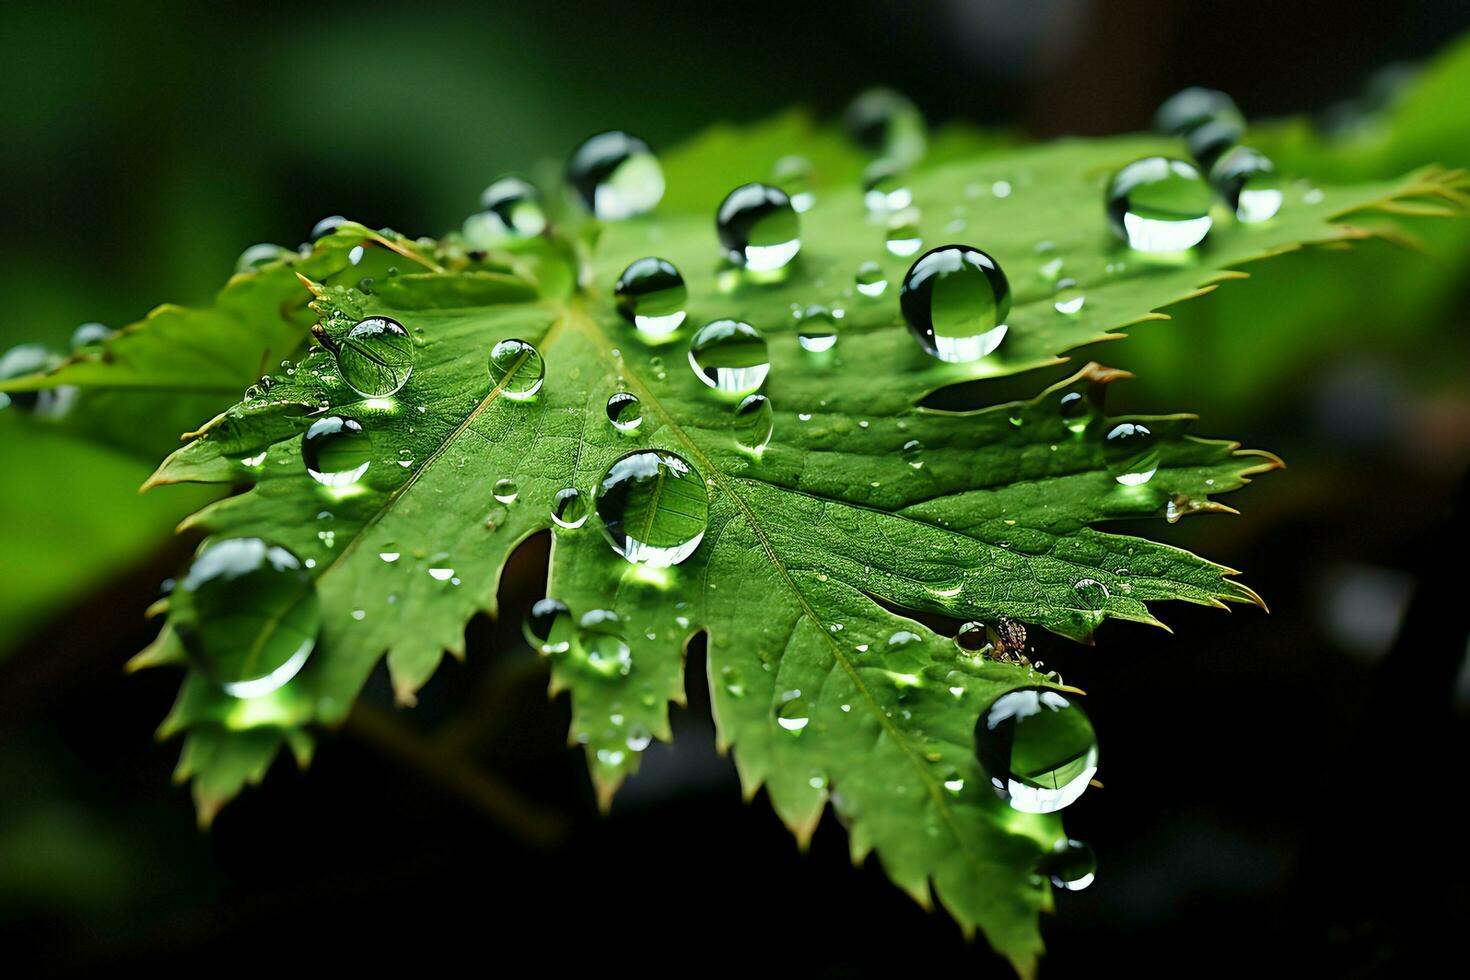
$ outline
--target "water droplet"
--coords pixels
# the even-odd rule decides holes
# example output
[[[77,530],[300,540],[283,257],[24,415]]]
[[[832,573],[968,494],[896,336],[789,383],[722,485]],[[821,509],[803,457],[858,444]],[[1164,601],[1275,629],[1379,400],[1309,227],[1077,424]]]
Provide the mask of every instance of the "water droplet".
[[[613,549],[631,563],[663,568],[681,563],[695,551],[702,540],[708,521],[708,496],[702,475],[680,456],[663,450],[638,450],[620,457],[610,466],[600,481],[594,505]]]
[[[743,399],[735,408],[735,439],[738,446],[749,453],[760,455],[769,443],[773,433],[774,423],[774,411],[769,399],[762,395],[752,394]]]
[[[1055,257],[1047,261],[1040,266],[1038,270],[1041,277],[1048,281],[1054,281],[1058,279],[1064,267],[1064,260],[1060,257]]]
[[[1156,156],[1141,159],[1126,166],[1111,179],[1107,197],[1107,211],[1110,224],[1115,234],[1135,250],[1148,253],[1172,253],[1184,251],[1199,243],[1210,230],[1211,192],[1197,169],[1187,162]]]
[[[1084,393],[1077,391],[1069,391],[1062,394],[1058,403],[1058,411],[1066,427],[1075,434],[1081,434],[1088,428],[1096,414],[1092,401]]]
[[[798,155],[788,155],[778,159],[772,168],[772,182],[786,192],[790,199],[793,209],[800,214],[810,210],[815,200],[811,187],[812,164],[805,158]]]
[[[1185,136],[1203,124],[1215,119],[1243,119],[1240,111],[1230,96],[1221,91],[1197,87],[1191,87],[1178,92],[1161,104],[1154,117],[1154,129],[1159,133],[1172,136]]]
[[[330,215],[319,220],[311,229],[308,240],[313,243],[335,232],[337,228],[346,223],[347,219],[341,215]]]
[[[482,210],[466,219],[463,226],[464,239],[474,248],[494,248],[516,240],[534,237],[544,232],[547,221],[536,187],[516,176],[505,176],[490,184],[481,195],[480,204]]]
[[[779,726],[788,732],[799,733],[806,728],[810,720],[810,710],[799,690],[786,692],[776,712],[776,719]]]
[[[1202,171],[1208,172],[1226,151],[1238,143],[1244,131],[1243,121],[1233,119],[1217,118],[1202,124],[1189,133],[1186,143],[1191,156]]]
[[[714,321],[699,329],[691,340],[689,362],[696,375],[708,386],[726,394],[741,396],[757,391],[765,379],[770,367],[767,343],[762,335],[748,323],[728,319]]]
[[[959,629],[955,637],[956,646],[962,651],[973,654],[983,649],[988,643],[986,631],[984,624],[977,621],[971,621],[963,624]]]
[[[882,268],[877,262],[870,261],[862,264],[855,275],[855,286],[858,292],[866,297],[875,298],[882,295],[886,290],[888,283]]]
[[[437,581],[449,581],[453,578],[455,573],[453,567],[441,566],[434,566],[427,569],[428,574]]]
[[[1073,839],[1057,840],[1050,852],[1042,857],[1037,866],[1038,873],[1048,876],[1055,887],[1069,891],[1078,891],[1086,888],[1094,881],[1096,869],[1096,858],[1092,848],[1084,842]]]
[[[598,609],[587,613],[582,617],[577,636],[579,646],[589,667],[603,676],[626,676],[632,669],[631,650],[623,635],[620,617],[612,610]]]
[[[844,116],[845,127],[853,140],[870,152],[907,163],[916,162],[925,152],[926,128],[923,116],[913,102],[901,93],[885,88],[874,88],[861,93],[849,105]]]
[[[999,795],[1018,811],[1030,813],[1051,813],[1066,807],[1081,795],[1096,771],[1098,756],[1096,738],[1087,715],[1055,688],[1030,687],[1013,690],[999,697],[982,713],[975,730],[978,759]]]
[[[639,724],[633,724],[629,729],[625,742],[629,750],[640,753],[646,750],[652,742],[652,733],[646,726]]]
[[[517,339],[506,339],[497,343],[492,347],[489,357],[489,373],[492,387],[498,388],[505,397],[517,401],[531,399],[539,390],[545,378],[545,363],[539,351],[530,343]]]
[[[1136,486],[1146,483],[1154,476],[1160,462],[1157,439],[1148,427],[1139,423],[1124,422],[1116,425],[1107,433],[1103,448],[1103,455],[1106,466],[1117,482],[1126,486]]]
[[[1103,611],[1111,594],[1105,584],[1091,578],[1084,578],[1079,580],[1072,586],[1081,609],[1096,613]]]
[[[826,307],[818,305],[808,306],[798,325],[798,341],[802,349],[812,353],[821,353],[831,350],[836,344],[838,337],[836,321],[831,312]]]
[[[1241,146],[1230,150],[1217,161],[1210,171],[1210,182],[1241,223],[1256,223],[1268,220],[1276,215],[1284,199],[1284,185],[1271,160],[1257,150]]]
[[[383,551],[378,554],[379,558],[386,563],[392,564],[398,561],[402,554],[397,551]]]
[[[955,794],[962,792],[965,786],[965,780],[956,773],[950,772],[943,781],[944,788],[950,793]]]
[[[887,252],[898,257],[908,257],[917,253],[922,246],[922,240],[918,224],[919,217],[916,211],[910,209],[896,215],[889,221],[886,232],[885,245]]]
[[[267,456],[267,451],[263,450],[258,453],[253,455],[241,458],[242,465],[249,467],[256,467],[263,464]]]
[[[579,193],[585,205],[601,220],[621,220],[644,214],[653,209],[664,196],[665,182],[660,164],[646,142],[625,132],[611,131],[592,136],[575,149],[568,166],[567,181]]]
[[[616,392],[608,398],[606,405],[607,417],[614,427],[623,432],[633,432],[641,426],[643,419],[641,403],[637,396],[629,392]]]
[[[511,504],[517,499],[519,492],[518,484],[512,479],[507,478],[496,481],[492,492],[495,500],[503,504]]]
[[[891,634],[887,642],[890,650],[921,644],[923,640],[920,635],[908,630],[899,630]]]
[[[558,491],[554,496],[551,507],[551,517],[555,524],[565,529],[574,530],[584,525],[588,516],[588,510],[585,499],[577,488],[569,487]]]
[[[171,595],[170,622],[195,663],[230,695],[239,698],[256,698],[276,691],[296,676],[313,650],[320,625],[320,608],[313,580],[295,554],[254,537],[215,542],[199,553]]]
[[[716,229],[720,242],[731,262],[755,272],[770,272],[784,268],[800,251],[799,219],[786,192],[767,184],[754,182],[737,187],[728,194],[717,210]]]
[[[414,355],[412,339],[399,321],[384,317],[371,317],[358,322],[335,346],[334,354],[343,381],[364,398],[381,398],[391,396],[403,388],[412,373]]]
[[[903,445],[901,453],[903,457],[913,469],[920,469],[924,466],[922,458],[923,445],[918,439],[910,439]]]
[[[863,177],[863,195],[866,208],[876,216],[906,209],[913,203],[913,194],[903,169],[891,160],[884,159],[876,161],[865,169]]]
[[[565,604],[553,598],[543,598],[532,605],[523,623],[523,634],[528,644],[540,654],[549,655],[565,653],[570,648],[574,633],[572,613]]]
[[[1007,278],[991,255],[973,247],[947,244],[923,254],[910,268],[900,289],[900,306],[911,333],[928,354],[948,362],[972,362],[992,353],[1001,342],[1008,329],[1005,320],[1010,310],[1010,291]]]
[[[115,331],[103,324],[94,322],[80,324],[72,333],[69,342],[69,350],[76,351],[100,344],[114,335]]]
[[[1080,312],[1085,304],[1085,295],[1071,278],[1063,278],[1057,282],[1054,300],[1054,308],[1058,313],[1071,316]]]
[[[314,421],[304,435],[301,445],[302,457],[308,472],[318,482],[327,487],[345,487],[357,482],[369,468],[373,455],[372,438],[357,420],[339,416],[328,416]]]
[[[624,270],[614,286],[617,308],[623,317],[633,323],[640,336],[649,341],[660,341],[668,338],[683,324],[686,314],[684,308],[688,293],[683,277],[672,263],[658,257],[646,257],[634,261]]]
[[[235,273],[240,274],[254,272],[272,263],[297,257],[298,253],[279,245],[271,243],[260,243],[246,248],[236,260]]]

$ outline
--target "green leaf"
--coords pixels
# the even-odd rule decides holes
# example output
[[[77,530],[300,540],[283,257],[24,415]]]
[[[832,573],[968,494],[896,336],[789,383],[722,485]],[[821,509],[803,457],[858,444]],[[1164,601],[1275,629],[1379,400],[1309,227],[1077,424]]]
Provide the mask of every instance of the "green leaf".
[[[709,528],[690,559],[663,573],[631,567],[610,549],[595,514],[581,529],[556,528],[548,591],[578,614],[616,612],[629,669],[607,671],[580,641],[553,663],[553,687],[573,692],[573,726],[604,801],[633,770],[649,737],[668,738],[667,702],[683,700],[683,649],[705,630],[716,721],[750,794],[764,786],[779,816],[805,841],[830,802],[849,829],[855,859],[875,851],[891,878],[925,904],[935,896],[967,930],[977,927],[1024,972],[1041,948],[1036,915],[1051,899],[1031,881],[1036,858],[1062,834],[1058,817],[1016,814],[995,798],[975,759],[972,731],[984,705],[1016,686],[1061,683],[1022,666],[971,656],[897,609],[996,622],[1001,616],[1086,640],[1105,617],[1156,623],[1150,604],[1168,598],[1213,605],[1256,598],[1225,569],[1167,545],[1099,530],[1102,521],[1228,509],[1212,500],[1277,464],[1274,458],[1188,435],[1188,415],[1146,419],[1161,441],[1159,473],[1141,488],[1119,487],[1102,460],[1100,420],[1075,433],[1060,409],[1063,391],[1086,392],[1096,411],[1113,373],[1095,366],[1031,401],[957,413],[918,407],[936,389],[1040,366],[1233,277],[1240,264],[1314,243],[1344,243],[1366,233],[1334,218],[1378,203],[1451,194],[1452,180],[1430,170],[1394,183],[1293,189],[1278,220],[1250,228],[1223,221],[1199,254],[1171,262],[1148,261],[1117,248],[1103,224],[1102,184],[1113,170],[1137,156],[1178,148],[1153,138],[1061,143],[995,158],[949,163],[913,175],[925,242],[976,241],[1001,260],[1015,291],[1010,334],[998,355],[974,365],[942,365],[920,352],[898,319],[895,292],[907,261],[889,256],[855,189],[827,185],[803,221],[803,251],[792,274],[774,283],[741,281],[719,267],[710,218],[721,194],[677,189],[691,207],[602,228],[585,291],[552,289],[554,258],[519,279],[481,270],[450,241],[421,255],[425,268],[368,293],[333,283],[312,286],[329,336],[367,315],[389,315],[408,326],[417,350],[413,376],[393,399],[362,400],[341,382],[328,351],[313,352],[260,395],[227,411],[161,466],[151,482],[253,482],[253,490],[208,507],[190,521],[215,536],[260,536],[290,548],[315,568],[324,621],[316,652],[293,683],[266,697],[236,702],[193,673],[164,731],[190,730],[188,761],[212,804],[258,774],[271,742],[309,722],[340,723],[383,653],[400,699],[409,702],[448,651],[462,655],[464,622],[493,608],[504,560],[526,536],[552,527],[551,500],[569,486],[591,498],[611,461],[634,448],[668,449],[686,459],[709,485]],[[731,411],[684,366],[687,326],[675,345],[648,347],[614,311],[608,288],[626,263],[648,253],[671,259],[689,280],[692,321],[734,316],[756,324],[770,340],[775,440],[758,456],[736,445]],[[375,461],[353,492],[319,487],[300,464],[303,410],[355,416],[373,436]],[[534,342],[546,359],[546,381],[533,401],[505,398],[486,372],[490,346],[509,337]],[[825,360],[798,348],[791,307],[816,302],[843,307],[840,342]],[[1041,266],[1058,256],[1087,292],[1081,315],[1057,314]],[[631,436],[609,425],[602,406],[616,390],[639,396],[644,422]],[[855,295],[852,275],[867,260],[881,261],[893,286],[878,301]],[[699,145],[667,161],[670,175],[690,174],[711,149]],[[182,662],[177,642],[167,630],[144,662]],[[496,499],[501,480],[515,484],[513,502]],[[264,461],[248,466],[240,458],[267,444]],[[530,280],[542,281],[541,299],[526,301]]]

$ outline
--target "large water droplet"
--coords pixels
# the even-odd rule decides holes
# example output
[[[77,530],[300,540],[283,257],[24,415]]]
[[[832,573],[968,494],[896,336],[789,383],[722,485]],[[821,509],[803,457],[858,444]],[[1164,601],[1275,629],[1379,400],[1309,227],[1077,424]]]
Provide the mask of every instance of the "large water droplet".
[[[1069,891],[1077,891],[1085,889],[1095,880],[1096,858],[1092,848],[1084,842],[1073,839],[1063,839],[1057,841],[1050,852],[1042,857],[1037,866],[1038,873],[1048,876],[1055,887]]]
[[[546,227],[547,219],[536,188],[525,180],[514,176],[508,176],[495,180],[481,195],[480,205],[482,210],[466,219],[463,226],[465,242],[476,248],[494,248],[510,242],[540,235]]]
[[[773,433],[774,423],[774,411],[769,399],[762,395],[752,394],[743,399],[735,408],[735,437],[737,445],[742,449],[756,455],[760,455],[769,443]]]
[[[623,432],[632,432],[641,426],[643,419],[641,403],[637,396],[629,392],[616,392],[608,398],[606,405],[607,417],[614,427]]]
[[[945,245],[926,252],[910,267],[900,290],[900,306],[911,333],[927,353],[947,362],[971,362],[990,354],[1002,341],[1008,328],[1005,322],[1011,306],[1009,283],[998,263],[988,254],[971,246]]]
[[[1203,124],[1216,119],[1243,119],[1239,109],[1229,95],[1220,91],[1198,87],[1191,87],[1178,92],[1161,104],[1154,117],[1154,130],[1166,135],[1177,136],[1186,136]]]
[[[837,342],[838,334],[836,321],[829,308],[818,305],[810,305],[805,311],[798,325],[798,342],[802,349],[812,353],[822,353],[831,350]]]
[[[906,163],[913,163],[924,155],[926,140],[926,126],[922,115],[913,102],[901,93],[885,88],[875,88],[865,91],[856,97],[845,112],[844,123],[852,139],[870,152]]]
[[[663,450],[639,450],[621,456],[610,466],[600,481],[594,505],[612,547],[630,563],[661,567],[673,566],[685,560],[696,550],[703,537],[708,523],[708,497],[703,478],[683,457]]]
[[[312,578],[295,554],[256,538],[240,538],[216,542],[200,552],[170,596],[170,622],[196,664],[229,694],[238,698],[260,697],[279,689],[297,675],[313,650],[320,625],[320,607]]]
[[[1258,151],[1248,147],[1235,147],[1221,157],[1210,171],[1210,182],[1241,223],[1256,223],[1268,220],[1276,215],[1284,199],[1284,185],[1271,160]]]
[[[1073,584],[1073,590],[1080,609],[1098,614],[1104,610],[1110,597],[1110,593],[1106,585],[1093,578],[1082,578]]]
[[[545,363],[539,351],[530,343],[517,339],[506,339],[495,344],[491,349],[488,366],[492,387],[498,388],[504,397],[517,401],[531,399],[539,390],[545,378]]]
[[[551,507],[551,515],[554,522],[559,526],[566,529],[578,529],[587,521],[588,510],[585,498],[576,488],[569,487],[556,492]]]
[[[689,361],[696,375],[709,387],[731,395],[742,396],[756,391],[766,378],[770,367],[767,343],[762,335],[748,323],[729,319],[714,321],[699,329],[691,340]]]
[[[632,665],[631,650],[623,634],[620,616],[611,610],[597,609],[584,614],[578,634],[578,643],[588,666],[603,676],[624,676],[631,672]]]
[[[737,187],[729,193],[716,212],[716,229],[720,242],[731,261],[754,272],[771,272],[785,267],[800,251],[799,219],[786,192],[767,184],[755,182]]]
[[[503,504],[512,504],[519,496],[519,485],[512,479],[504,478],[497,481],[494,485],[492,493],[495,500]]]
[[[999,697],[982,713],[975,730],[978,758],[997,793],[1018,811],[1030,813],[1052,813],[1070,804],[1083,793],[1096,771],[1098,756],[1096,737],[1086,714],[1057,689],[1036,687],[1013,690]]]
[[[1107,196],[1107,213],[1113,232],[1135,250],[1148,253],[1172,253],[1184,251],[1199,243],[1211,228],[1211,194],[1208,186],[1192,164],[1159,156],[1142,158],[1126,166],[1111,179]]]
[[[329,487],[343,487],[356,483],[369,468],[373,455],[372,438],[358,421],[340,416],[328,416],[314,421],[306,431],[301,444],[302,457],[308,472],[317,482]]]
[[[812,206],[815,200],[811,187],[812,164],[805,158],[798,155],[788,155],[778,159],[772,169],[772,182],[786,192],[795,211],[799,214],[808,211]]]
[[[672,263],[658,257],[646,257],[634,261],[625,269],[615,284],[614,291],[619,312],[635,326],[641,336],[650,341],[659,341],[670,337],[684,321],[686,315],[684,307],[688,293],[684,279]]]
[[[543,598],[532,605],[523,624],[523,634],[530,647],[544,655],[562,654],[569,650],[575,632],[571,612],[565,604],[553,598]]]
[[[1116,425],[1108,432],[1103,445],[1103,455],[1106,466],[1117,482],[1126,486],[1136,486],[1146,483],[1154,476],[1160,462],[1157,438],[1148,427],[1140,423],[1123,422]]]
[[[621,220],[646,213],[656,206],[664,194],[665,182],[660,164],[646,142],[625,132],[611,131],[591,136],[574,151],[567,170],[568,183],[577,190],[586,206],[601,220]]]
[[[861,295],[871,298],[875,298],[882,295],[886,290],[888,282],[881,266],[876,262],[870,261],[862,264],[855,275],[855,287]]]
[[[412,373],[414,355],[413,342],[403,325],[391,318],[376,316],[359,321],[335,346],[334,353],[341,378],[356,392],[364,398],[381,398],[391,396],[403,388]]]

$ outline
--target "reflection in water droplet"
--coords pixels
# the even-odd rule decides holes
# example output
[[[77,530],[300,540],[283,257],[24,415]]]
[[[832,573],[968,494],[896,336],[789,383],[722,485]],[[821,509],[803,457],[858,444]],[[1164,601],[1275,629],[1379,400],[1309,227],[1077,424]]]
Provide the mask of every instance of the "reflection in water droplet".
[[[1096,772],[1098,756],[1096,738],[1086,714],[1058,690],[1033,686],[1010,691],[996,699],[982,714],[975,730],[978,758],[997,793],[1018,811],[1029,813],[1051,813],[1066,807],[1080,796]]]
[[[577,635],[578,645],[588,666],[602,676],[625,676],[631,672],[632,665],[631,650],[623,635],[620,617],[612,610],[598,609],[584,614]]]
[[[594,504],[612,548],[631,563],[663,568],[683,562],[698,548],[708,523],[708,497],[703,478],[685,459],[669,451],[639,450],[620,457],[608,469],[600,481]]]
[[[874,298],[882,295],[886,290],[888,283],[880,265],[876,262],[869,261],[862,264],[857,271],[855,278],[855,287],[860,294],[867,297]]]
[[[1104,584],[1092,578],[1084,578],[1077,581],[1073,586],[1080,608],[1087,611],[1096,613],[1104,610],[1111,593]]]
[[[402,324],[392,318],[375,316],[360,321],[336,344],[333,352],[342,380],[364,398],[384,398],[397,393],[407,382],[412,373],[414,353],[412,340]]]
[[[819,305],[812,305],[807,307],[798,324],[798,341],[803,350],[812,353],[821,353],[831,350],[836,344],[838,337],[836,321],[831,311],[826,307]]]
[[[585,499],[576,488],[568,487],[557,492],[553,499],[551,510],[552,519],[560,527],[566,529],[578,529],[587,521],[588,511]]]
[[[518,484],[512,479],[507,478],[496,481],[492,492],[495,500],[503,504],[511,504],[517,499],[519,492]]]
[[[624,271],[613,287],[619,313],[633,324],[642,338],[652,343],[669,339],[684,321],[688,291],[683,277],[672,263],[658,257],[646,257],[634,261]]]
[[[637,216],[652,210],[664,196],[665,183],[661,167],[646,141],[618,130],[594,135],[581,144],[573,154],[567,169],[567,182],[578,192],[586,206],[602,221],[615,221]]]
[[[278,690],[296,676],[312,653],[320,626],[320,608],[313,580],[295,554],[256,538],[238,538],[213,543],[198,554],[170,596],[170,623],[194,662],[228,694],[239,699],[260,697]]]
[[[302,458],[311,477],[324,486],[343,487],[357,482],[369,468],[373,455],[372,439],[357,420],[336,416],[329,416],[314,421],[304,435],[301,445]]]
[[[1114,233],[1136,251],[1149,253],[1174,253],[1184,251],[1199,243],[1210,230],[1211,192],[1197,169],[1187,162],[1156,156],[1141,159],[1126,166],[1111,179],[1107,197],[1107,214]]]
[[[800,251],[799,219],[787,194],[776,187],[758,182],[743,185],[731,191],[718,208],[716,215],[716,229],[720,242],[731,261],[754,272],[770,272],[784,268]]]
[[[740,396],[755,392],[765,380],[770,367],[767,343],[762,335],[748,323],[729,319],[713,321],[701,328],[690,341],[689,362],[696,375],[708,386],[724,393]]]
[[[799,733],[806,728],[810,720],[810,710],[806,702],[801,696],[801,691],[787,691],[777,710],[776,719],[779,726],[788,732]]]
[[[774,423],[774,410],[769,400],[764,395],[754,394],[746,397],[735,407],[735,439],[738,446],[747,452],[760,455],[769,443],[773,433]]]
[[[514,241],[535,237],[544,231],[547,221],[536,187],[519,177],[507,176],[495,181],[482,192],[480,203],[482,210],[466,219],[463,226],[463,234],[466,242],[474,248],[485,249],[498,247]]]
[[[900,291],[900,306],[911,333],[929,355],[948,362],[971,362],[987,356],[999,346],[1008,329],[1005,322],[1010,310],[1010,291],[1007,278],[993,258],[981,250],[961,245],[947,245],[928,251],[915,262],[906,275]]]
[[[545,363],[539,351],[528,342],[517,339],[506,339],[497,343],[492,347],[489,357],[489,376],[493,388],[498,388],[503,396],[511,400],[520,401],[531,398],[539,391],[545,376]]]
[[[1157,439],[1148,427],[1142,424],[1124,422],[1116,425],[1107,434],[1103,448],[1103,457],[1109,471],[1120,485],[1137,486],[1148,482],[1155,474],[1160,463],[1160,456]]]
[[[1095,880],[1096,858],[1092,848],[1084,842],[1073,839],[1061,839],[1056,842],[1050,852],[1042,857],[1037,866],[1038,873],[1048,876],[1055,887],[1069,891],[1078,891],[1086,888]]]
[[[1210,182],[1241,223],[1257,223],[1269,220],[1277,214],[1284,199],[1284,183],[1271,160],[1259,152],[1248,147],[1239,146],[1227,151],[1210,170]]]
[[[643,419],[641,403],[637,396],[629,392],[616,392],[608,398],[606,405],[607,417],[614,427],[623,432],[633,432],[641,426]]]
[[[532,605],[523,623],[523,634],[528,644],[540,654],[549,655],[565,653],[570,648],[574,633],[572,615],[567,606],[558,600],[550,598],[543,598]]]

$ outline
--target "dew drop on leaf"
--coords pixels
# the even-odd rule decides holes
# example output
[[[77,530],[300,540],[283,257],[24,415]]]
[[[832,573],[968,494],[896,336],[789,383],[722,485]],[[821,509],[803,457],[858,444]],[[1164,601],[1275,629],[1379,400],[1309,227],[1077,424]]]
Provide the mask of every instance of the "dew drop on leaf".
[[[987,645],[986,629],[983,623],[976,621],[970,621],[961,625],[955,637],[955,644],[962,651],[969,653],[977,653]]]
[[[308,240],[313,243],[335,232],[337,228],[348,221],[345,217],[339,214],[325,217],[316,222],[309,233]]]
[[[535,237],[543,232],[548,222],[536,188],[524,179],[514,176],[506,176],[498,179],[488,186],[481,195],[479,212],[466,219],[463,225],[463,234],[467,243],[475,248],[485,249],[499,247],[515,241]]]
[[[375,316],[359,321],[336,345],[334,352],[340,376],[355,392],[366,398],[382,398],[395,394],[404,387],[412,373],[414,354],[412,339],[402,325],[392,318]]]
[[[562,654],[569,650],[575,631],[571,612],[565,604],[553,598],[543,598],[532,605],[523,623],[523,634],[528,644],[539,653],[546,655]]]
[[[1119,484],[1126,486],[1137,486],[1148,482],[1155,474],[1160,463],[1157,438],[1148,427],[1140,423],[1123,422],[1116,425],[1108,432],[1103,445],[1103,457],[1109,472]]]
[[[1065,315],[1072,316],[1080,313],[1085,304],[1085,294],[1077,285],[1075,281],[1069,278],[1064,278],[1057,282],[1053,305],[1056,312]]]
[[[948,362],[973,362],[993,352],[1005,337],[1011,301],[1009,283],[998,263],[988,254],[971,246],[945,245],[928,251],[910,267],[900,290],[900,305],[911,334],[929,355]]]
[[[836,321],[831,311],[826,307],[819,305],[812,305],[807,307],[798,324],[798,342],[801,348],[810,353],[824,353],[830,350],[836,345],[838,338]]]
[[[328,487],[344,487],[356,483],[368,469],[373,457],[372,437],[357,420],[334,415],[321,418],[312,423],[303,437],[301,447],[302,458],[309,475],[319,483]]]
[[[1202,124],[1217,119],[1244,119],[1231,96],[1223,92],[1200,87],[1190,87],[1176,93],[1161,104],[1154,117],[1153,123],[1155,131],[1169,136],[1186,136]]]
[[[504,478],[497,481],[494,485],[492,492],[494,499],[503,504],[510,504],[516,501],[519,494],[518,484],[512,479]]]
[[[1055,887],[1069,891],[1078,891],[1086,888],[1094,881],[1096,869],[1096,859],[1093,849],[1083,841],[1064,838],[1056,842],[1051,851],[1043,856],[1037,866],[1038,873],[1047,876]]]
[[[672,263],[658,257],[646,257],[634,261],[625,269],[615,284],[614,292],[620,314],[634,325],[640,337],[652,343],[669,339],[685,320],[685,305],[688,293],[683,277]]]
[[[1080,608],[1089,612],[1099,613],[1105,609],[1110,593],[1105,584],[1091,578],[1082,578],[1073,584],[1073,591]]]
[[[849,105],[844,114],[844,125],[850,137],[860,146],[871,153],[909,164],[916,161],[925,153],[926,127],[922,114],[913,102],[901,93],[888,88],[874,88],[859,94]]]
[[[1240,222],[1249,224],[1267,221],[1278,213],[1284,199],[1284,185],[1271,160],[1261,153],[1248,147],[1238,146],[1225,153],[1210,170],[1210,182]]]
[[[607,221],[621,220],[644,214],[653,209],[663,197],[665,184],[661,166],[645,140],[621,131],[609,131],[589,137],[574,151],[567,168],[567,182],[577,191],[586,207],[599,219]]]
[[[1059,691],[1050,688],[1030,687],[1010,691],[994,700],[981,715],[975,730],[978,759],[998,794],[1016,810],[1028,813],[1051,813],[1066,807],[1080,796],[1096,772],[1098,754],[1095,734],[1087,715]]]
[[[260,243],[246,248],[236,260],[235,273],[240,274],[254,272],[272,263],[296,257],[297,253],[280,245],[269,243]]]
[[[735,408],[735,437],[737,445],[747,452],[758,455],[762,453],[771,440],[774,426],[774,411],[769,399],[762,395],[752,394],[743,399]]]
[[[195,663],[229,695],[239,698],[261,697],[281,688],[298,673],[314,649],[320,623],[320,608],[313,579],[293,553],[257,538],[240,538],[214,542],[198,554],[171,594],[170,622]]]
[[[754,327],[742,321],[726,319],[711,322],[698,330],[690,341],[689,360],[692,369],[704,384],[726,394],[743,396],[759,389],[768,374],[770,364],[767,341]]]
[[[913,209],[909,209],[892,217],[886,228],[885,248],[893,256],[906,258],[912,256],[918,252],[922,246],[922,240],[919,228],[919,214]]]
[[[906,175],[901,167],[891,160],[881,159],[866,167],[863,177],[863,193],[865,206],[875,217],[904,210],[913,203],[913,195]]]
[[[629,392],[616,392],[608,398],[605,406],[607,418],[616,429],[623,432],[632,432],[638,429],[643,422],[642,405],[637,396]]]
[[[1081,434],[1086,430],[1096,416],[1093,404],[1082,392],[1076,391],[1063,392],[1058,401],[1058,411],[1066,427],[1074,434]]]
[[[806,728],[810,720],[810,710],[808,704],[801,696],[801,691],[792,691],[786,693],[776,712],[776,719],[779,726],[786,731],[797,734]]]
[[[539,390],[545,378],[545,363],[540,353],[531,343],[518,339],[507,339],[498,342],[491,348],[488,364],[492,389],[498,389],[503,396],[514,401],[522,401],[532,398]]]
[[[699,547],[708,523],[708,497],[703,478],[685,459],[671,452],[659,450],[639,450],[626,454],[612,463],[600,481],[594,506],[613,549],[631,563],[659,567],[675,566],[688,558]]]
[[[882,268],[877,262],[870,261],[862,264],[858,269],[855,276],[855,287],[860,294],[873,299],[880,296],[887,290],[888,282]]]
[[[557,491],[553,498],[551,509],[552,521],[561,528],[572,530],[579,528],[587,521],[588,509],[583,495],[574,486]]]
[[[1190,154],[1201,171],[1208,173],[1226,151],[1238,143],[1244,132],[1244,124],[1242,120],[1218,117],[1202,124],[1189,133],[1186,142]]]
[[[719,240],[730,261],[753,272],[772,272],[786,267],[800,250],[799,219],[786,192],[768,184],[754,182],[737,187],[726,196],[716,212],[716,229]]]
[[[587,665],[595,672],[607,677],[630,674],[632,666],[631,650],[623,634],[620,616],[611,610],[597,609],[583,615],[577,635],[578,645]]]
[[[1167,254],[1186,251],[1201,241],[1210,229],[1212,220],[1209,214],[1212,199],[1210,189],[1193,164],[1155,155],[1138,160],[1121,169],[1110,181],[1106,203],[1108,219],[1115,235],[1138,252]]]

